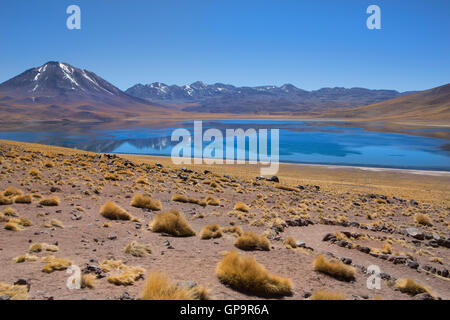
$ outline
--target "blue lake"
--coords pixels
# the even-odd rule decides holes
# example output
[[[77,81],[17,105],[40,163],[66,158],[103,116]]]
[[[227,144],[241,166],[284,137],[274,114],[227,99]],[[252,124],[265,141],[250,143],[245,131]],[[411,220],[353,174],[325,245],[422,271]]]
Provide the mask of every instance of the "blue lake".
[[[417,136],[403,133],[375,132],[365,130],[363,125],[358,127],[358,123],[346,124],[339,122],[292,121],[234,120],[218,120],[216,121],[203,121],[203,130],[210,128],[218,128],[225,135],[225,129],[268,129],[270,139],[270,129],[279,129],[279,152],[280,162],[326,164],[435,170],[441,170],[450,171],[450,152],[445,150],[442,146],[450,144],[449,140]],[[47,130],[43,132],[12,131],[6,132],[0,132],[0,139],[48,144],[99,152],[140,154],[170,156],[172,149],[178,142],[171,140],[172,132],[178,128],[184,128],[193,133],[193,121],[177,121],[160,123],[155,121],[143,126],[138,126],[109,130],[100,130],[95,127],[88,127],[76,130],[69,129],[61,130]],[[202,142],[204,147],[210,142]],[[421,130],[408,130],[413,133]],[[441,131],[450,129],[438,129]],[[431,131],[436,129],[425,130]]]

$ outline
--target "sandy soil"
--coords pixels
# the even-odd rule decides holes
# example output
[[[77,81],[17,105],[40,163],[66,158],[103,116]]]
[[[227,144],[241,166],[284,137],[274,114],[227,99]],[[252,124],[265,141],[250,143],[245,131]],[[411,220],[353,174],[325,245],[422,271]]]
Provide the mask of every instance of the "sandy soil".
[[[225,251],[236,250],[240,253],[253,256],[273,274],[290,278],[293,283],[293,295],[283,299],[304,299],[311,292],[322,289],[340,292],[348,299],[372,299],[377,296],[387,299],[411,299],[415,298],[394,288],[395,279],[409,278],[430,288],[436,298],[450,299],[450,279],[445,271],[449,269],[450,179],[448,174],[434,175],[395,170],[371,171],[362,169],[321,166],[282,165],[278,175],[280,183],[257,179],[259,171],[257,166],[244,165],[212,166],[174,166],[168,158],[133,156],[114,157],[68,149],[30,144],[0,141],[0,192],[12,186],[33,197],[30,204],[14,203],[0,206],[3,217],[0,227],[0,282],[11,284],[23,277],[30,285],[28,299],[121,299],[126,291],[132,298],[139,298],[145,279],[128,286],[118,286],[108,282],[108,276],[97,279],[93,289],[70,290],[66,286],[67,274],[65,270],[48,273],[40,271],[45,264],[40,258],[52,255],[70,260],[82,269],[87,265],[97,266],[107,259],[121,259],[126,265],[146,268],[145,275],[152,271],[162,271],[173,281],[192,281],[208,287],[215,299],[257,299],[226,286],[218,280],[215,270]],[[136,208],[130,205],[132,197],[140,192],[162,202],[162,210],[179,209],[196,232],[196,237],[179,238],[153,232],[148,228],[158,211]],[[235,237],[229,233],[218,239],[202,240],[198,235],[203,227],[213,223],[226,227],[232,224],[268,237],[271,251],[242,251],[234,246]],[[348,258],[356,269],[355,280],[347,282],[313,270],[313,261],[321,253],[338,258]],[[141,221],[111,221],[100,215],[100,207],[110,199]],[[171,200],[175,192],[199,199],[211,196],[221,200],[219,206],[182,203]],[[380,290],[368,289],[366,283],[369,276],[364,270],[370,265],[377,265],[384,274]],[[152,253],[143,257],[134,257],[124,252],[123,248],[133,240],[152,246]],[[7,208],[13,208],[19,218],[26,218],[32,222],[32,226],[21,226],[20,232],[3,229],[10,218]],[[32,243],[56,244],[59,251],[30,253],[29,248]],[[282,242],[290,236],[304,243],[307,248],[288,249]],[[39,205],[40,199],[56,195],[61,202],[56,206]],[[12,259],[26,253],[37,256],[39,260],[16,263]],[[414,222],[416,214],[423,214],[431,219],[431,227]],[[418,229],[425,238],[419,241],[404,231],[411,226]],[[247,213],[232,210],[239,200],[251,208]],[[61,221],[64,228],[48,225],[54,219]],[[390,253],[380,253],[385,243],[390,243]],[[322,241],[330,232],[337,240]],[[116,175],[118,181],[106,180],[108,174]],[[144,178],[148,184],[137,183],[137,178]],[[204,184],[212,180],[216,185]],[[371,249],[365,254],[361,248]]]

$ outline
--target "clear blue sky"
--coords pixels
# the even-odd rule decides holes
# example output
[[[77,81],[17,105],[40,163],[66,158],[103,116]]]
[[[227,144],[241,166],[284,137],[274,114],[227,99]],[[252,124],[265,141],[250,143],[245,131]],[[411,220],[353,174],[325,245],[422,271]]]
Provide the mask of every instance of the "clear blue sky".
[[[28,69],[52,60],[63,61],[92,71],[123,90],[137,83],[161,82],[181,85],[199,80],[209,83],[221,82],[249,86],[290,83],[308,90],[334,86],[396,89],[401,91],[425,89],[450,82],[450,0],[418,1],[382,0],[270,0],[134,0],[87,0],[81,1],[51,0],[0,0],[0,83]],[[371,3],[381,6],[382,30],[367,30],[366,25],[366,9]],[[74,3],[81,7],[82,30],[68,30],[66,26],[66,7]]]

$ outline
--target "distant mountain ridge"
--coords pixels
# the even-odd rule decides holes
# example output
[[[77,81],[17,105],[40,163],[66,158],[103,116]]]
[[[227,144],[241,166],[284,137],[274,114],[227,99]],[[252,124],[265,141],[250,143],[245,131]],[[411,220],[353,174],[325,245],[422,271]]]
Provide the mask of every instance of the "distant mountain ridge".
[[[5,82],[0,84],[0,93],[19,98],[23,98],[22,102],[49,103],[75,103],[79,101],[87,102],[92,101],[96,103],[103,103],[116,106],[125,105],[132,103],[148,103],[146,101],[130,96],[92,72],[87,70],[74,67],[69,64],[55,61],[50,61],[39,67],[32,68]]]
[[[237,87],[229,84],[217,83],[209,85],[199,81],[183,86],[171,85],[158,82],[145,85],[138,84],[126,90],[127,94],[150,101],[162,104],[185,105],[181,110],[190,112],[225,113],[266,113],[319,111],[330,108],[354,107],[371,104],[402,96],[411,92],[402,93],[394,90],[374,90],[362,88],[352,88],[348,89],[340,87],[330,88],[324,88],[317,90],[309,91],[298,88],[291,84],[285,84],[279,87],[270,85],[253,87]]]
[[[4,112],[7,118],[18,118],[24,117],[37,118],[55,118],[103,120],[120,117],[129,117],[138,116],[142,111],[163,113],[167,110],[152,105],[147,101],[127,94],[94,73],[85,69],[78,68],[66,63],[54,61],[50,61],[38,67],[32,68],[0,84],[0,111]]]
[[[450,122],[450,83],[430,89],[418,92],[370,105],[344,110],[331,111],[328,113],[323,113],[321,117],[340,119],[355,119],[377,121],[398,121],[421,122],[428,121],[436,123],[444,123],[448,126]]]

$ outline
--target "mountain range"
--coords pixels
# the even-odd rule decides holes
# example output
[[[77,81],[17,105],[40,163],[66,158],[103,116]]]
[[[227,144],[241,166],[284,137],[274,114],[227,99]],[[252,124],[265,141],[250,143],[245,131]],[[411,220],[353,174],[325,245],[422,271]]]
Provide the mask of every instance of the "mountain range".
[[[197,81],[187,86],[168,85],[158,82],[145,85],[138,84],[126,90],[127,94],[143,99],[161,104],[182,106],[181,110],[188,112],[224,113],[239,114],[270,114],[312,112],[322,111],[331,108],[339,108],[354,107],[376,103],[404,95],[411,92],[398,92],[394,90],[373,90],[362,88],[352,88],[348,89],[340,87],[330,88],[324,88],[317,90],[309,91],[298,88],[291,84],[285,84],[279,87],[273,85],[252,87],[237,87],[229,84],[217,83],[210,85]]]
[[[325,88],[309,91],[298,88],[291,84],[276,86],[238,87],[227,84],[217,83],[209,85],[199,81],[184,86],[170,85],[159,82],[145,85],[141,84],[135,85],[124,92],[91,71],[74,67],[67,63],[51,61],[41,66],[30,69],[0,84],[0,118],[4,121],[45,120],[96,120],[101,121],[122,119],[135,119],[212,117],[218,114],[226,118],[250,116],[256,117],[306,117],[342,119],[369,119],[386,120],[405,119],[443,121],[450,119],[450,84],[419,92],[400,92],[393,90],[374,90],[363,88]]]

